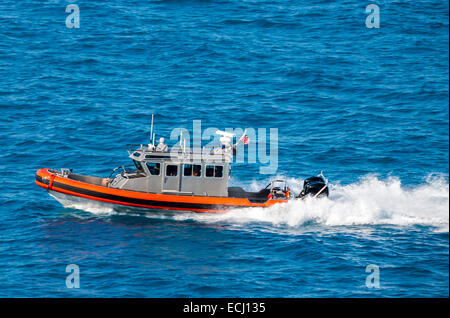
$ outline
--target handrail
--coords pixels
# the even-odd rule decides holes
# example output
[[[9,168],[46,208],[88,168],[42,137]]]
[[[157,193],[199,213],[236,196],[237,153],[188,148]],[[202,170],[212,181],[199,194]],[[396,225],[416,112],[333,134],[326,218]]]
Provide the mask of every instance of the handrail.
[[[194,149],[195,150],[207,151],[211,151],[215,148],[213,147],[206,148],[206,146],[201,147],[195,146],[190,147],[186,150],[178,144],[179,145],[175,144],[176,145],[167,145],[169,149],[167,152],[169,153],[173,150],[178,151],[176,150],[180,150],[185,153],[191,152],[189,153],[192,153]],[[154,150],[149,150],[147,145],[145,144],[126,144],[127,150],[130,151],[134,151],[143,150],[151,152],[154,152]]]
[[[232,160],[234,154],[230,151],[221,151],[216,153],[213,149],[220,149],[215,147],[210,147],[206,148],[206,146],[200,147],[195,147],[186,149],[186,150],[179,145],[175,145],[171,147],[168,151],[157,151],[153,149],[149,149],[146,145],[138,144],[128,144],[127,147],[128,154],[131,156],[136,151],[145,155],[149,155],[151,154],[157,156],[152,159],[158,159],[158,156],[165,156],[169,155],[171,156],[176,155],[175,159],[185,158],[189,158],[193,159],[197,156],[201,157],[203,161],[204,158],[214,160],[218,160],[226,162]],[[134,149],[130,148],[134,145]]]
[[[132,167],[135,165],[121,165],[123,166],[119,166],[114,169],[113,170],[109,176],[108,179],[110,179],[117,170],[121,168],[123,169],[123,172],[121,173],[125,173],[128,171],[124,168],[128,167]]]

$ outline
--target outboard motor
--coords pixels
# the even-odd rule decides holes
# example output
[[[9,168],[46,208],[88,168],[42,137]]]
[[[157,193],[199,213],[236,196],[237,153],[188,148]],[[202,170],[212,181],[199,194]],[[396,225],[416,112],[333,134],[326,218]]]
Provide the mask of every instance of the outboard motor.
[[[326,196],[327,198],[329,194],[328,185],[328,180],[324,177],[322,173],[317,176],[310,177],[305,180],[304,182],[303,189],[297,197],[298,198],[302,198],[302,199],[309,195],[313,197],[321,197]]]

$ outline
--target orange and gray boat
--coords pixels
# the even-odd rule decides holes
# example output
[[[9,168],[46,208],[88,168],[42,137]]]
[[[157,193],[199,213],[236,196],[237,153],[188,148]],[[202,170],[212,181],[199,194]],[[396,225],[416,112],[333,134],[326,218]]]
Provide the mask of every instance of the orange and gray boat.
[[[134,165],[118,167],[106,178],[85,175],[73,173],[73,169],[53,169],[47,168],[39,169],[36,174],[36,184],[45,189],[57,200],[64,205],[68,202],[89,201],[112,206],[116,209],[127,207],[143,209],[206,212],[224,212],[232,209],[254,207],[268,207],[294,198],[285,180],[275,180],[270,182],[268,186],[257,192],[249,192],[239,187],[228,187],[233,156],[236,154],[236,145],[231,144],[233,134],[221,131],[216,131],[220,136],[220,145],[209,150],[201,149],[188,149],[180,143],[170,149],[161,137],[159,144],[155,146],[153,134],[153,142],[147,145],[129,145],[128,154]],[[309,194],[316,196],[329,194],[326,179],[319,176],[305,181],[305,187],[299,196],[303,197]]]

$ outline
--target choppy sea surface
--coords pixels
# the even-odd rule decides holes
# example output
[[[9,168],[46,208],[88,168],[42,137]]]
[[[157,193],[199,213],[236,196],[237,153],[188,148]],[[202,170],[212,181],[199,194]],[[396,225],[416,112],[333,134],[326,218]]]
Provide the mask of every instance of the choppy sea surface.
[[[198,1],[167,0],[157,1],[2,1],[0,5],[0,174],[2,182],[0,220],[0,297],[449,297],[449,55],[448,2],[444,1],[251,1],[224,0]],[[168,141],[172,129],[180,126],[192,131],[192,120],[202,120],[202,128],[278,128],[278,170],[271,175],[259,174],[260,163],[236,164],[229,184],[252,190],[263,188],[272,177],[287,177],[294,192],[299,193],[305,178],[323,171],[330,181],[329,199],[298,201],[265,209],[237,210],[224,214],[169,213],[127,214],[85,205],[62,206],[33,182],[37,168],[73,168],[75,172],[106,177],[114,167],[130,163],[124,146],[129,143],[148,143],[151,114],[155,114],[157,138],[164,135]],[[80,7],[80,28],[67,28],[65,7],[72,2]],[[367,4],[376,2],[380,9],[380,28],[366,28]],[[80,271],[80,288],[66,288],[66,265],[76,264]],[[369,288],[366,284],[368,265],[379,267],[379,288]]]

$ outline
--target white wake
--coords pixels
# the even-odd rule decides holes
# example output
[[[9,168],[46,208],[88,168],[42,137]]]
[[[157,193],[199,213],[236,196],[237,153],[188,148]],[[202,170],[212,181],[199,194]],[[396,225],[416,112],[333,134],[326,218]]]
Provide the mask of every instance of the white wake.
[[[259,222],[268,223],[275,226],[281,226],[297,227],[311,222],[329,226],[348,225],[368,225],[381,224],[404,225],[428,225],[437,227],[441,231],[449,231],[449,183],[442,177],[429,177],[425,184],[414,187],[404,187],[398,178],[390,178],[382,181],[375,176],[366,176],[361,181],[348,185],[330,184],[330,198],[296,200],[267,208],[251,208],[234,210],[224,214],[193,214],[176,216],[177,220],[190,218],[205,222],[229,222],[241,224]],[[295,193],[299,193],[304,180],[290,179],[288,181]],[[259,188],[255,184],[250,188]]]

